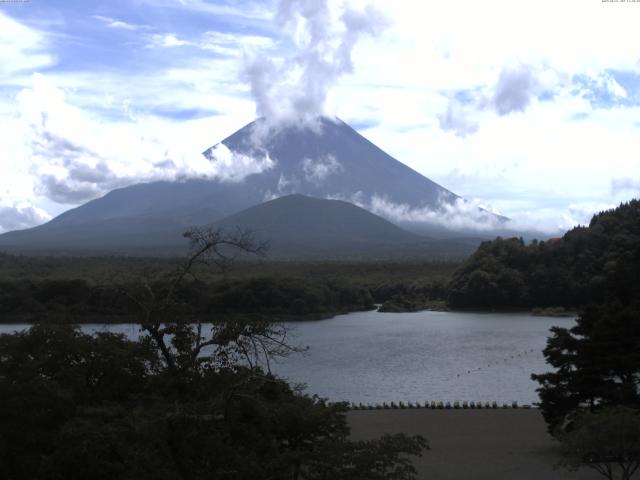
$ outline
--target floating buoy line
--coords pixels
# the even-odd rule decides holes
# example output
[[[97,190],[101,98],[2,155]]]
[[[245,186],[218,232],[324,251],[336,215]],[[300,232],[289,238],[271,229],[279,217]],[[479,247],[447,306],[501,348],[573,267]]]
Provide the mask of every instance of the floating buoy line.
[[[487,363],[485,367],[484,366],[467,369],[461,373],[456,374],[456,378],[460,377],[467,374],[471,374],[482,370],[483,368],[489,368],[503,365],[507,364],[508,365],[511,360],[516,360],[519,358],[524,358],[528,355],[533,353],[537,350],[533,349],[529,349],[509,356],[502,359]]]
[[[362,403],[348,402],[348,405],[351,410],[374,410],[397,409],[432,409],[436,410],[457,409],[526,409],[537,408],[537,405],[525,404],[519,405],[516,401],[508,403],[499,403],[496,401],[441,401],[407,402],[397,401],[399,402],[367,403]],[[529,355],[535,353],[537,349],[530,349],[507,356],[500,360],[493,361],[479,367],[472,368],[457,374],[455,378],[459,378],[464,375],[472,374],[486,369],[498,366],[509,365],[512,360],[523,359]]]
[[[457,401],[451,402],[436,401],[414,402],[400,402],[387,402],[372,404],[367,404],[350,402],[348,407],[352,410],[374,410],[397,409],[431,409],[435,410],[454,409],[526,409],[538,408],[536,405],[526,404],[519,405],[517,401],[509,403],[499,403],[495,401],[476,402],[472,401],[465,401],[461,402]]]

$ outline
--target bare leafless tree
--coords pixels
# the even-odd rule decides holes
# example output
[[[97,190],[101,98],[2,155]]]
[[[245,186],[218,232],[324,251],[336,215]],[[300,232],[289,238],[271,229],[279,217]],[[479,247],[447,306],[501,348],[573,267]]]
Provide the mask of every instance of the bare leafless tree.
[[[302,350],[288,343],[288,331],[285,326],[258,318],[237,317],[220,319],[213,318],[204,323],[201,315],[191,315],[189,307],[178,297],[179,290],[189,278],[196,279],[196,266],[211,267],[226,275],[235,261],[242,255],[264,256],[268,245],[263,242],[257,242],[250,231],[238,229],[231,233],[211,227],[189,229],[184,235],[189,241],[189,252],[185,260],[161,281],[154,282],[147,278],[134,288],[122,289],[124,293],[137,308],[142,331],[146,333],[154,346],[160,351],[169,371],[184,374],[194,371],[204,364],[216,369],[241,364],[252,370],[261,367],[269,371],[271,359]]]

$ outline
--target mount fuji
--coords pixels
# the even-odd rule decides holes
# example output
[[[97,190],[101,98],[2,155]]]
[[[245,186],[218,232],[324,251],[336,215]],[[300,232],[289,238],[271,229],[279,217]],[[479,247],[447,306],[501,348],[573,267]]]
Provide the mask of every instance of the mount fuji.
[[[181,181],[141,183],[114,190],[99,198],[66,212],[39,227],[0,234],[0,248],[7,250],[89,251],[171,250],[185,246],[180,232],[193,225],[215,224],[240,211],[276,198],[292,194],[300,194],[321,199],[340,199],[367,209],[377,200],[411,209],[426,209],[437,213],[443,206],[462,201],[460,197],[393,158],[342,121],[322,117],[313,125],[291,125],[272,129],[263,118],[252,122],[203,153],[212,162],[220,162],[221,152],[236,158],[267,158],[267,168],[232,181],[215,178],[186,179]],[[451,237],[459,236],[454,228],[450,233]],[[489,217],[500,218],[488,212],[482,212]],[[422,228],[422,233],[429,233],[429,228]]]

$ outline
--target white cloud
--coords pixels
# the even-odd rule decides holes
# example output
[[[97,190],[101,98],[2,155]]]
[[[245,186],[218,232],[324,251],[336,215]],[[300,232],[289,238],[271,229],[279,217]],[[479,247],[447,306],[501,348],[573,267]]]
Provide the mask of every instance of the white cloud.
[[[523,112],[542,96],[550,97],[567,87],[568,79],[551,69],[521,64],[505,64],[502,69],[493,87],[479,87],[472,91],[461,92],[466,99],[466,106],[456,99],[454,95],[450,96],[446,111],[438,116],[440,128],[446,131],[452,131],[460,138],[479,131],[479,123],[472,118],[478,116],[478,112],[484,109],[494,110],[498,115],[502,116],[517,112]]]
[[[168,180],[197,177],[218,178],[224,181],[240,181],[247,175],[260,172],[274,166],[267,154],[254,158],[243,155],[232,154],[223,144],[213,150],[210,160],[204,157],[196,147],[179,143],[173,137],[150,134],[153,130],[145,127],[142,121],[135,123],[103,123],[66,102],[64,92],[52,85],[43,75],[34,75],[32,87],[24,90],[18,96],[21,123],[24,129],[26,147],[29,152],[30,172],[35,181],[35,192],[57,203],[76,204],[101,195],[114,188],[141,181]]]
[[[303,159],[301,163],[305,178],[308,182],[317,183],[321,183],[329,177],[336,174],[340,173],[343,169],[342,165],[336,160],[335,156],[331,155],[327,155],[327,156],[313,160],[309,158]]]
[[[257,22],[262,23],[269,20],[271,16],[270,6],[261,1],[246,1],[240,2],[237,6],[227,3],[214,3],[203,0],[138,0],[141,3],[165,9],[175,9],[182,13],[187,12],[211,15],[220,18],[232,18],[236,17],[245,20],[253,20]]]
[[[50,215],[43,210],[26,202],[22,202],[18,204],[3,205],[0,201],[0,233],[8,231],[23,229],[35,226],[45,222],[51,219]]]
[[[577,88],[579,94],[597,101],[597,96],[604,94],[616,99],[626,99],[628,96],[627,92],[608,71],[596,71],[583,75],[589,85],[578,85]]]
[[[463,137],[469,134],[475,133],[478,129],[478,123],[469,118],[470,113],[465,111],[464,107],[454,98],[450,98],[446,112],[442,114],[438,115],[439,126],[444,130],[452,130],[458,137]]]
[[[151,35],[151,42],[152,46],[161,47],[171,47],[186,46],[195,45],[190,41],[178,38],[175,34],[169,33],[163,34],[155,34]]]
[[[484,209],[486,206],[472,200],[456,199],[454,203],[440,201],[438,208],[412,208],[406,204],[393,203],[386,198],[378,196],[373,196],[368,207],[374,213],[392,220],[404,222],[420,222],[438,225],[455,230],[466,229],[484,231],[500,228],[504,228],[504,223],[496,216]]]
[[[192,47],[223,56],[239,58],[250,49],[259,49],[264,53],[273,48],[274,44],[272,39],[265,36],[246,34],[242,35],[225,33],[214,31],[208,31],[194,39],[181,38],[173,33],[153,34],[149,36],[149,42],[148,47],[165,48],[180,47],[187,46]]]
[[[109,28],[125,30],[130,31],[145,30],[151,27],[144,25],[133,24],[105,16],[98,15],[94,15],[93,18],[101,22]]]
[[[628,96],[626,91],[611,75],[607,75],[606,82],[606,86],[607,90],[617,97],[624,98]]]
[[[454,203],[440,202],[437,208],[413,208],[405,204],[396,204],[383,197],[374,196],[369,203],[360,204],[377,214],[393,221],[426,223],[455,230],[476,231],[480,233],[494,230],[516,232],[538,233],[546,235],[559,236],[576,225],[588,225],[590,220],[594,213],[616,206],[606,203],[589,202],[570,204],[566,210],[544,208],[531,211],[523,210],[508,218],[494,216],[500,214],[497,210],[485,202],[478,199],[457,199]]]
[[[518,111],[523,112],[529,105],[535,96],[538,89],[538,82],[532,70],[526,66],[521,65],[513,68],[505,67],[500,74],[493,96],[492,103],[499,115],[505,115],[509,113]]]
[[[0,10],[0,79],[5,87],[11,84],[20,83],[18,77],[26,71],[28,75],[32,70],[49,66],[55,64],[55,56],[46,51],[47,43],[47,37],[45,33],[16,21]]]
[[[257,35],[244,34],[240,36],[232,34],[213,31],[206,31],[198,43],[199,48],[217,53],[222,55],[235,56],[240,56],[244,51],[252,49],[259,49],[264,52],[268,51],[274,47],[274,41],[269,37]]]
[[[225,181],[236,182],[242,181],[246,177],[253,174],[259,174],[274,167],[276,162],[272,160],[266,151],[261,157],[254,157],[239,153],[231,150],[220,142],[209,151],[210,160],[212,160],[215,176]]]
[[[313,122],[320,115],[325,114],[325,102],[329,91],[341,76],[353,72],[352,52],[362,36],[377,35],[386,25],[387,21],[379,11],[368,4],[358,10],[348,3],[338,4],[329,0],[311,1],[279,0],[275,19],[278,26],[291,37],[291,53],[272,59],[259,50],[245,55],[244,77],[250,86],[251,93],[256,103],[256,114],[276,124],[282,121],[293,122]]]

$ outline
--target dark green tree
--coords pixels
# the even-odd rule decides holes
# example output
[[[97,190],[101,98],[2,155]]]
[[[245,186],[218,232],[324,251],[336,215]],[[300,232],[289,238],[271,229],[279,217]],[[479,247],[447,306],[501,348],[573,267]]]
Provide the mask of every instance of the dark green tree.
[[[552,327],[552,334],[543,353],[555,371],[543,374],[535,374],[531,377],[540,383],[539,391],[542,412],[552,433],[556,433],[571,425],[577,415],[583,410],[596,410],[609,405],[622,405],[634,408],[640,408],[640,305],[636,303],[625,305],[618,300],[612,299],[606,305],[586,307],[571,329]]]
[[[583,466],[593,469],[609,480],[630,480],[640,466],[640,414],[637,410],[621,407],[614,408],[610,407],[594,413],[587,412],[579,415],[572,430],[559,436],[563,458],[559,465],[573,471]]]
[[[0,478],[27,479],[38,478],[43,474],[44,460],[53,455],[60,444],[62,431],[95,409],[104,409],[109,405],[117,405],[124,410],[131,399],[151,392],[151,379],[160,372],[160,363],[156,353],[143,343],[131,342],[119,335],[102,333],[91,336],[80,333],[77,328],[70,326],[34,325],[27,331],[0,336],[0,437]],[[96,436],[101,430],[97,424],[93,426]]]

